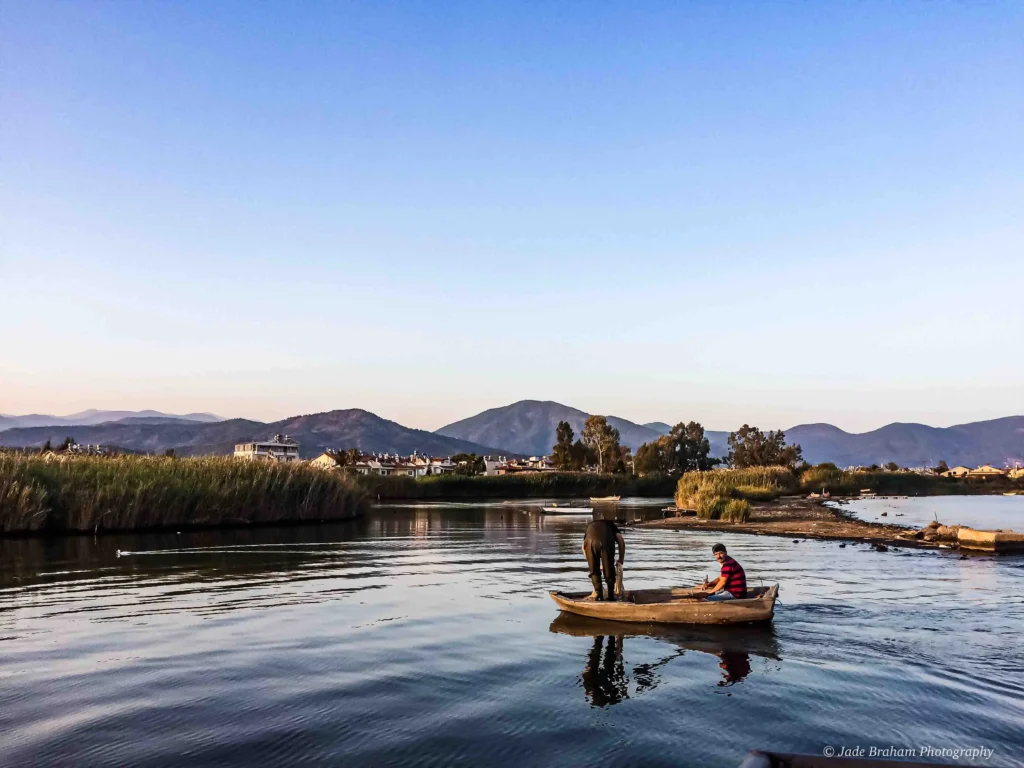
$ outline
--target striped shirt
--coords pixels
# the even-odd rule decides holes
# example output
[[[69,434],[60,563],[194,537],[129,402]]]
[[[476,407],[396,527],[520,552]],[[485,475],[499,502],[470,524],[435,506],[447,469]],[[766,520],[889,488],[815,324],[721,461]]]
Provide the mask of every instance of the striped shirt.
[[[741,599],[745,598],[746,588],[746,582],[744,569],[732,558],[726,554],[722,564],[721,576],[726,578],[725,589],[732,594],[734,598]]]

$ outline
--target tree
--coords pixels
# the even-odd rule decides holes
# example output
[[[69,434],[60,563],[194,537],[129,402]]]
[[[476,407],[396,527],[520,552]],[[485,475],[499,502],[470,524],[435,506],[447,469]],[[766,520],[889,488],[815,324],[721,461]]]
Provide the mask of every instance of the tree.
[[[560,470],[565,471],[573,469],[573,443],[575,436],[570,424],[566,421],[560,421],[556,429],[556,442],[553,448],[552,455],[553,462],[556,468]]]
[[[453,456],[452,460],[457,466],[453,474],[468,476],[473,476],[481,474],[485,471],[485,465],[482,457],[478,456],[474,453],[461,453]]]
[[[41,453],[46,453],[52,451],[51,439],[47,439],[45,443],[40,450]]]
[[[77,445],[76,441],[71,437],[66,437],[58,450],[65,451],[70,449],[72,445]]]
[[[890,472],[895,472],[899,470],[899,465],[895,462],[891,461],[885,465],[885,469]]]
[[[651,474],[668,474],[665,450],[668,442],[665,436],[654,441],[641,444],[638,448],[634,460],[634,468],[635,472],[642,475]]]
[[[597,455],[599,472],[604,472],[606,466],[614,466],[617,461],[621,459],[620,436],[619,431],[608,424],[606,417],[602,416],[591,416],[586,420],[582,434],[583,443]]]
[[[581,471],[597,462],[597,454],[590,447],[586,445],[578,438],[573,445],[571,453],[572,460],[571,465],[571,469],[575,471]]]
[[[950,470],[945,460],[940,460],[939,464],[932,470],[937,474],[941,474]]]
[[[802,448],[798,445],[786,445],[784,431],[769,431],[766,435],[758,428],[744,424],[738,431],[730,433],[728,440],[729,448],[728,461],[731,466],[738,468],[761,466],[785,466],[792,467],[802,460]]]
[[[704,471],[712,468],[721,462],[718,458],[710,458],[710,445],[701,424],[692,421],[688,423],[681,422],[673,427],[669,433],[650,443],[643,443],[637,450],[636,469],[640,474],[658,473],[676,475],[695,470]]]
[[[176,456],[174,448],[167,448],[164,453],[164,457],[169,458],[175,458]]]
[[[683,472],[696,470],[703,471],[710,469],[720,462],[716,459],[710,458],[710,441],[705,437],[705,430],[701,424],[692,421],[687,424],[680,422],[671,429],[668,437],[671,442],[673,460],[670,466],[670,472]]]

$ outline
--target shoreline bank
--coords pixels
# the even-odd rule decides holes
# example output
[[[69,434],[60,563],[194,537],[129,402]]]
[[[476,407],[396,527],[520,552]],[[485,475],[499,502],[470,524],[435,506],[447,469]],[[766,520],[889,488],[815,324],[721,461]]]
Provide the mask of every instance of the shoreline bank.
[[[772,502],[756,503],[751,505],[750,519],[745,522],[729,522],[718,520],[702,520],[693,515],[651,520],[632,523],[629,527],[664,529],[714,531],[804,539],[859,541],[867,543],[926,548],[950,548],[942,543],[925,541],[901,537],[916,530],[906,525],[869,523],[855,518],[842,510],[827,506],[823,501],[792,497],[784,497]]]

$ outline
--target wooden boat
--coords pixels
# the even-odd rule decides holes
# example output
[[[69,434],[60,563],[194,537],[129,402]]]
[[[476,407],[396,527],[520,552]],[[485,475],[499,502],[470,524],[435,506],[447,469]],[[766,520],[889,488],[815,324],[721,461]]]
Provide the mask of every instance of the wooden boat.
[[[593,507],[560,507],[554,506],[552,507],[542,507],[543,514],[562,515],[593,515]]]
[[[591,503],[611,503],[620,501],[621,496],[615,495],[616,496],[594,497],[590,497]]]
[[[568,593],[554,591],[548,592],[561,610],[588,617],[624,622],[680,624],[742,624],[772,620],[779,587],[777,585],[748,589],[746,599],[719,601],[708,601],[706,591],[689,588],[670,588],[627,591],[624,598],[616,601],[597,601],[590,597],[590,592]]]
[[[835,757],[828,757],[820,755],[792,754],[756,751],[748,754],[738,768],[931,768],[935,768],[936,764],[883,759],[870,759]]]

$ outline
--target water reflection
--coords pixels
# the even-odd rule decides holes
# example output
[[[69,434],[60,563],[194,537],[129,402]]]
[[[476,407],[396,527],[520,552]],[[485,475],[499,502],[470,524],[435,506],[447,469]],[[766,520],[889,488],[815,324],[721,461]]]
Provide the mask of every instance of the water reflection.
[[[603,707],[614,705],[630,698],[630,681],[634,682],[632,695],[637,696],[657,688],[662,679],[659,671],[690,650],[716,656],[722,675],[716,686],[727,687],[741,682],[752,673],[751,655],[781,662],[775,630],[772,626],[708,627],[676,627],[669,625],[624,623],[590,618],[563,612],[550,625],[549,632],[577,637],[593,637],[593,644],[589,651],[580,679],[587,699],[592,706]],[[630,674],[626,672],[625,641],[626,637],[649,637],[675,646],[675,650],[650,662],[634,664]]]
[[[629,698],[628,688],[629,680],[626,674],[622,655],[623,641],[621,636],[613,636],[596,635],[581,677],[586,697],[594,707],[610,706]]]

